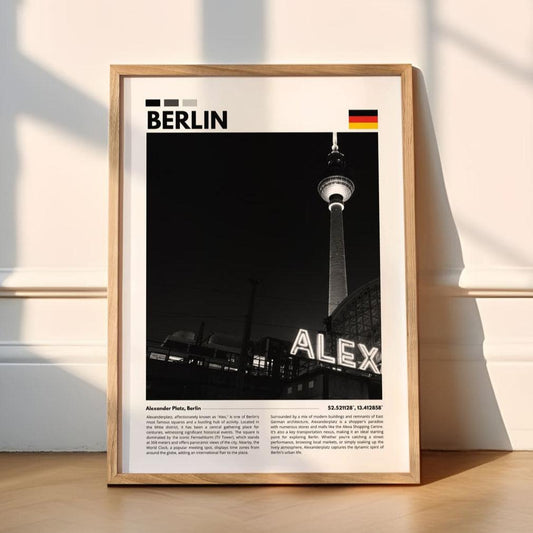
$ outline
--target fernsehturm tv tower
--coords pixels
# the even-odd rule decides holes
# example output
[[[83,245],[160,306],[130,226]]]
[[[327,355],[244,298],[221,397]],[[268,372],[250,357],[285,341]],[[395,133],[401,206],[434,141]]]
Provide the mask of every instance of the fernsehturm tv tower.
[[[330,316],[339,304],[348,294],[345,255],[343,221],[344,204],[350,199],[356,186],[347,176],[345,157],[339,150],[337,142],[337,134],[333,132],[333,141],[331,151],[328,156],[327,169],[327,176],[318,183],[318,191],[323,200],[327,201],[330,214],[330,247],[329,270],[329,285],[328,316]]]

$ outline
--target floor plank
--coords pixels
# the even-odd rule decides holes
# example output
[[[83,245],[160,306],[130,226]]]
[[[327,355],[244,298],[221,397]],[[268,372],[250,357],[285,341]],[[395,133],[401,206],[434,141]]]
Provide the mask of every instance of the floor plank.
[[[4,533],[74,533],[167,532],[193,533],[216,532],[263,533],[277,531],[335,533],[347,531],[398,532],[533,532],[533,452],[424,452],[422,456],[422,486],[349,486],[143,487],[106,487],[105,454],[83,453],[0,453],[0,531]]]

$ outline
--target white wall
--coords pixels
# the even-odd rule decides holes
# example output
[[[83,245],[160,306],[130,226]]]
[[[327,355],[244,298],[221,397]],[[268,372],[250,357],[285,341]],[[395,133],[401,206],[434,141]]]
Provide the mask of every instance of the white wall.
[[[128,0],[3,0],[0,4],[1,65],[0,236],[0,450],[100,450],[105,448],[105,408],[107,145],[108,71],[110,63],[368,63],[411,62],[420,69],[416,74],[416,139],[418,240],[421,298],[420,304],[422,445],[426,448],[533,448],[533,241],[533,4],[528,0],[488,3],[482,0],[329,0],[228,0],[136,1]],[[64,298],[69,290],[79,290],[78,298]],[[30,289],[42,297],[23,297]]]

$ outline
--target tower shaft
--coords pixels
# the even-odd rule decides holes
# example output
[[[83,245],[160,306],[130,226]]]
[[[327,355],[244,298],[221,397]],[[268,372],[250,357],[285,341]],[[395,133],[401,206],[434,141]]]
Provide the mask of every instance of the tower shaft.
[[[343,220],[343,206],[340,204],[332,204],[330,207],[330,247],[329,270],[329,286],[328,315],[331,315],[338,305],[348,295],[346,268],[344,239]]]
[[[343,222],[343,211],[345,203],[350,199],[355,189],[355,185],[349,177],[344,155],[339,150],[336,133],[333,133],[333,143],[328,157],[327,174],[318,184],[318,192],[322,199],[327,202],[330,213],[330,248],[328,316],[331,316],[337,307],[347,297],[347,282]]]

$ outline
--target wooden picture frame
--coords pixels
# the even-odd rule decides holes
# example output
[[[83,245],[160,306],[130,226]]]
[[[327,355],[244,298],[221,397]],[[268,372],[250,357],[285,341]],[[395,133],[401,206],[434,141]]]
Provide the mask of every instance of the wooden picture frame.
[[[412,77],[411,65],[204,65],[193,66],[111,65],[109,152],[110,156],[108,331],[108,484],[219,484],[416,483],[420,482]],[[260,272],[261,284],[243,282],[247,269]],[[348,293],[351,268],[361,282],[377,272],[377,282],[353,283]],[[327,257],[327,216],[329,220],[329,267]],[[323,304],[324,326],[317,325]],[[329,276],[327,316],[324,307]],[[325,170],[312,170],[323,160]]]

